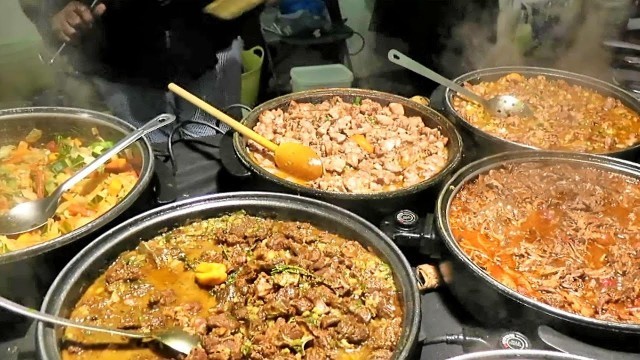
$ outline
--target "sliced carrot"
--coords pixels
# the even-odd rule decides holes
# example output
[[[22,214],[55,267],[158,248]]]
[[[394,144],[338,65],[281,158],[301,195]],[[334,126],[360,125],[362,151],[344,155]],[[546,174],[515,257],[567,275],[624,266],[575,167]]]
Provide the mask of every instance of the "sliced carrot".
[[[76,215],[87,216],[92,216],[94,213],[94,211],[88,208],[83,204],[77,203],[71,203],[67,209],[72,216],[78,216]]]
[[[105,165],[105,170],[109,172],[122,172],[127,170],[127,160],[123,158],[115,158]]]
[[[57,152],[57,145],[55,141],[50,141],[46,144],[46,148],[53,153]]]
[[[355,142],[364,150],[370,153],[374,153],[374,148],[372,144],[368,141],[364,135],[360,134],[358,134],[351,136],[350,139]]]
[[[34,191],[39,199],[44,197],[45,187],[45,175],[44,171],[40,168],[39,168],[32,170],[32,174],[34,183]]]

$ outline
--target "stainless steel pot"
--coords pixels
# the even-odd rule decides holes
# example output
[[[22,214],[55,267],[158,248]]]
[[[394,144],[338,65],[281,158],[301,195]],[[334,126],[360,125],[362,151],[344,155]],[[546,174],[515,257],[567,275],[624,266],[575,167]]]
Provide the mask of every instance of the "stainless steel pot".
[[[40,141],[44,144],[59,135],[71,136],[93,142],[96,137],[92,135],[91,128],[96,128],[104,139],[117,141],[136,128],[115,117],[102,113],[81,109],[50,107],[36,107],[34,108],[21,108],[4,110],[0,111],[0,146],[11,144],[16,144],[35,128],[43,131],[43,135]],[[107,212],[95,220],[84,226],[52,240],[29,247],[0,255],[0,264],[4,264],[33,257],[53,250],[87,236],[109,223],[122,213],[136,201],[147,187],[153,175],[154,161],[150,144],[146,139],[141,139],[130,147],[134,156],[130,162],[139,175],[139,180],[129,194],[119,203]]]
[[[224,141],[221,147],[223,162],[226,169],[243,167],[249,170],[244,175],[253,178],[259,189],[300,194],[329,202],[352,211],[376,223],[381,217],[399,209],[423,207],[425,201],[434,198],[442,183],[459,165],[462,155],[462,140],[456,129],[446,118],[430,108],[409,99],[395,95],[369,90],[341,88],[298,92],[273,99],[256,107],[242,120],[243,124],[251,128],[257,124],[260,114],[267,110],[278,108],[286,108],[291,101],[318,103],[337,96],[348,102],[360,98],[367,98],[385,105],[394,102],[403,105],[407,116],[420,116],[427,126],[439,129],[448,139],[449,161],[443,170],[437,175],[416,185],[398,190],[367,194],[360,194],[333,192],[315,189],[284,180],[263,169],[251,159],[247,150],[247,139],[236,133],[233,138],[234,155],[225,150]],[[240,164],[232,163],[231,158],[236,156]]]
[[[397,247],[378,229],[361,218],[335,206],[315,200],[291,195],[268,193],[247,192],[222,194],[182,201],[152,210],[127,221],[107,232],[79,253],[63,270],[52,285],[42,305],[42,311],[56,315],[67,316],[86,289],[122,252],[133,249],[144,239],[149,239],[169,229],[184,225],[193,220],[216,217],[232,212],[242,210],[251,215],[274,217],[278,219],[309,222],[322,229],[333,232],[360,242],[364,247],[372,250],[391,266],[404,308],[403,330],[394,359],[407,359],[417,343],[421,316],[420,309],[420,299],[415,280],[408,263]],[[60,360],[60,331],[42,324],[38,324],[36,339],[39,358],[43,360]]]
[[[582,86],[595,91],[603,95],[618,99],[627,107],[640,114],[640,102],[626,91],[612,84],[591,77],[570,72],[547,68],[519,66],[511,66],[482,69],[470,72],[453,80],[457,83],[462,84],[468,82],[473,84],[485,81],[493,81],[511,73],[517,73],[527,77],[543,75],[550,79],[559,80],[564,80],[568,83]],[[444,103],[446,115],[460,128],[465,145],[465,163],[493,154],[510,151],[538,149],[534,147],[503,139],[483,131],[464,120],[453,107],[453,91],[446,89]],[[606,153],[600,154],[634,161],[640,153],[640,143],[631,147]]]
[[[490,351],[471,353],[448,359],[450,360],[596,360],[588,358],[564,353],[558,352],[538,350],[493,350],[495,351]]]
[[[490,170],[511,164],[539,162],[562,163],[569,163],[621,174],[640,180],[640,165],[623,160],[594,155],[545,151],[521,151],[497,154],[469,164],[456,173],[444,187],[438,198],[436,205],[436,222],[438,234],[446,246],[442,261],[439,266],[444,281],[458,300],[472,315],[485,324],[509,324],[518,328],[525,326],[534,327],[545,324],[567,335],[574,335],[595,345],[621,350],[638,351],[640,347],[640,324],[630,324],[600,320],[579,315],[562,310],[524,296],[495,280],[469,258],[459,245],[453,235],[448,222],[450,203],[464,185]]]

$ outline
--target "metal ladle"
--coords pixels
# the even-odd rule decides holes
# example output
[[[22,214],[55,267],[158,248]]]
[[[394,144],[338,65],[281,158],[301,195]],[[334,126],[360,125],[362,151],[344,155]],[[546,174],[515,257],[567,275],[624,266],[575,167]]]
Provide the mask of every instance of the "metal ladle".
[[[102,327],[88,325],[72,321],[67,319],[51,315],[20,305],[0,296],[0,307],[17,314],[46,323],[56,325],[81,329],[87,331],[105,333],[135,339],[156,341],[178,352],[188,355],[193,349],[199,345],[200,341],[198,337],[190,334],[180,329],[173,329],[147,333],[143,333],[127,330],[113,329]]]
[[[163,114],[158,116],[124,138],[117,143],[110,149],[106,151],[100,156],[68,179],[64,182],[48,196],[37,200],[24,202],[16,205],[7,212],[0,216],[0,234],[5,235],[13,235],[29,231],[38,228],[46,223],[55,213],[58,207],[62,194],[70,189],[87,176],[120,152],[146,134],[170,123],[176,119],[175,115]]]
[[[533,116],[533,112],[528,105],[524,102],[511,95],[500,95],[487,100],[437,73],[420,64],[397,50],[393,49],[388,52],[388,59],[392,62],[427,78],[458,93],[469,100],[479,104],[487,110],[493,115],[499,117],[505,117],[517,115],[528,117]]]

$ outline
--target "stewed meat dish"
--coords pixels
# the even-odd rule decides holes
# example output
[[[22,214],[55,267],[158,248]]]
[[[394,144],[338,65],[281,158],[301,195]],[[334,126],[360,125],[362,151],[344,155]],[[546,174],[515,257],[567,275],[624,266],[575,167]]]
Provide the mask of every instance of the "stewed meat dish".
[[[258,165],[280,177],[321,190],[348,193],[371,193],[396,190],[418,184],[436,175],[446,166],[448,159],[447,138],[437,129],[427,127],[420,116],[406,116],[402,104],[392,103],[384,106],[372,100],[356,98],[354,102],[346,102],[338,96],[318,104],[291,101],[286,109],[267,110],[261,114],[254,130],[275,143],[295,142],[310,146],[319,154],[323,162],[324,175],[308,183],[293,178],[277,170],[272,153],[251,140],[247,148]]]
[[[619,100],[578,85],[570,84],[564,80],[550,79],[544,76],[526,77],[520,74],[513,73],[494,81],[485,81],[475,84],[465,83],[465,87],[487,99],[500,95],[512,95],[528,104],[534,114],[532,118],[516,115],[504,118],[492,116],[480,105],[457,96],[453,97],[453,107],[463,119],[479,129],[500,138],[542,149],[571,151],[591,153],[604,153],[618,151],[636,145],[640,140],[640,115],[626,106]]]
[[[72,311],[70,318],[85,323],[125,329],[148,331],[178,327],[201,337],[201,345],[187,356],[187,360],[338,359],[391,359],[401,336],[403,311],[390,267],[359,243],[319,229],[307,223],[275,220],[236,213],[181,227],[142,243],[134,250],[123,253],[86,291]],[[183,355],[161,351],[151,344],[130,343],[124,340],[68,328],[65,333],[63,360],[185,359]]]
[[[454,237],[469,258],[502,284],[526,296],[563,310],[584,316],[607,321],[640,324],[640,183],[636,179],[611,172],[567,163],[550,164],[539,162],[529,162],[493,169],[464,185],[451,202],[449,213],[449,224]]]

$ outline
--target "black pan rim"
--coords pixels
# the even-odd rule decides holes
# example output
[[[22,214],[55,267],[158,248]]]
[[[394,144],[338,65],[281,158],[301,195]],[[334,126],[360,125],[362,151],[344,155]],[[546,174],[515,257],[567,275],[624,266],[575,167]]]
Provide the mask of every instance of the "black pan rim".
[[[640,324],[632,324],[601,320],[580,315],[556,308],[515,292],[493,278],[467,256],[465,252],[461,249],[451,231],[448,219],[449,206],[459,189],[479,175],[493,169],[510,163],[539,162],[543,161],[566,162],[585,165],[605,170],[617,172],[640,180],[640,165],[624,160],[599,155],[565,152],[525,150],[507,152],[489,156],[471,163],[459,170],[445,185],[439,195],[436,204],[436,223],[439,234],[448,249],[472,271],[480,279],[499,291],[503,295],[519,303],[557,318],[581,325],[613,331],[635,334],[640,334]]]

